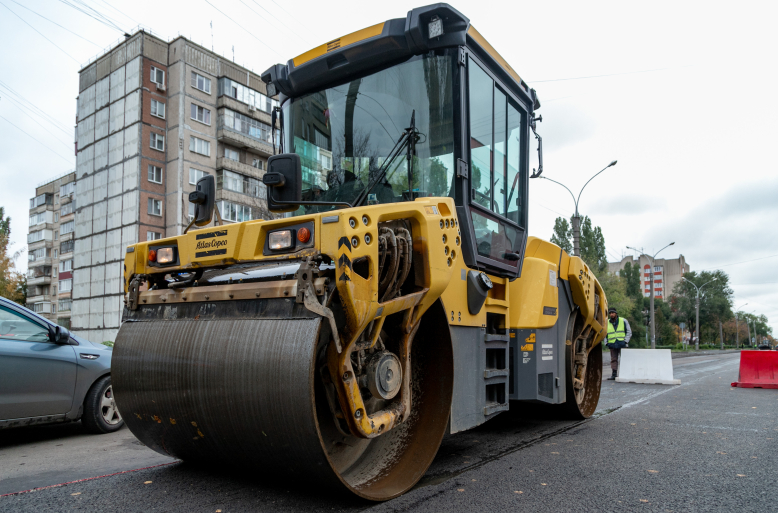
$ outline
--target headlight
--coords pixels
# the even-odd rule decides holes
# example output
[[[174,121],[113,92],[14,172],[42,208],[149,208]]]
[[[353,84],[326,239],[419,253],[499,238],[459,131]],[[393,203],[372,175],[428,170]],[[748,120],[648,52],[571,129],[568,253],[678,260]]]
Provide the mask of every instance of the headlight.
[[[288,230],[281,230],[269,233],[269,238],[268,242],[270,250],[281,250],[289,248],[292,246],[292,230],[286,229]]]
[[[157,249],[156,259],[157,263],[162,264],[169,264],[174,262],[175,258],[174,251],[172,247],[168,247],[166,248],[161,248]]]

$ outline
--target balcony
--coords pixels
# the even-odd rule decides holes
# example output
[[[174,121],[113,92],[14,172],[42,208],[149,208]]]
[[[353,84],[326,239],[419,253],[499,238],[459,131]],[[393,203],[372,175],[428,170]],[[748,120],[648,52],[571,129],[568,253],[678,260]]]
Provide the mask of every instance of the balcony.
[[[47,257],[43,257],[32,259],[28,259],[28,266],[31,265],[52,265],[52,258],[49,256],[45,256]]]
[[[271,115],[259,109],[250,109],[248,104],[239,101],[229,96],[220,96],[217,100],[217,108],[227,108],[258,120],[268,125],[271,125]]]
[[[28,296],[26,301],[27,303],[27,308],[32,309],[32,305],[36,303],[43,302],[50,302],[51,298],[50,294],[38,294],[40,295]]]
[[[265,170],[260,169],[225,157],[217,157],[216,169],[225,169],[244,175],[259,179],[265,174]]]
[[[55,241],[45,239],[32,243],[28,243],[28,252],[31,252],[37,249],[46,248],[52,248]]]
[[[50,284],[52,279],[51,276],[38,276],[40,277],[28,278],[27,283],[28,286],[41,285],[46,285]]]
[[[246,135],[242,133],[226,127],[219,126],[217,133],[217,140],[219,141],[241,149],[250,149],[262,156],[268,157],[273,155],[273,149],[271,145],[259,139]]]

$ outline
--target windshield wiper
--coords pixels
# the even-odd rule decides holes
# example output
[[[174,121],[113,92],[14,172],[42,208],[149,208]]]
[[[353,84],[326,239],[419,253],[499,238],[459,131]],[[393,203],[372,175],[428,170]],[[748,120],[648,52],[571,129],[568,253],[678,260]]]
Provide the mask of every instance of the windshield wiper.
[[[415,153],[415,145],[419,138],[419,132],[415,125],[415,108],[412,112],[410,124],[411,126],[405,129],[397,141],[379,170],[378,174],[372,183],[369,182],[367,187],[359,195],[354,202],[353,206],[360,206],[368,196],[370,192],[376,185],[384,180],[389,170],[390,165],[394,160],[403,150],[407,148],[408,169],[408,184],[410,196],[412,197],[412,179],[413,169],[412,164]]]

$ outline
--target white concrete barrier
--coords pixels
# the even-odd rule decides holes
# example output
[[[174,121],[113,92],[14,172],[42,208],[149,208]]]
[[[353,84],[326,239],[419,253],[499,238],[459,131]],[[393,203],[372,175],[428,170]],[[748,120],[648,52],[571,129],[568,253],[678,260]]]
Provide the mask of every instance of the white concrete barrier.
[[[621,353],[617,382],[626,382],[648,384],[659,384],[676,385],[682,382],[678,379],[674,379],[671,353],[670,349],[623,349]]]

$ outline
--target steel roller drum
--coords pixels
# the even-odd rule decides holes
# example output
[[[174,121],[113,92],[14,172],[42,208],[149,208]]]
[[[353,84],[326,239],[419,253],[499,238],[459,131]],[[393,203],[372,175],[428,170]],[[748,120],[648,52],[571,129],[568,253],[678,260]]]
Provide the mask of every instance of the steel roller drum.
[[[337,429],[324,392],[317,360],[322,348],[319,343],[322,318],[220,318],[216,315],[203,319],[162,318],[124,323],[118,334],[113,355],[112,378],[117,405],[133,434],[145,445],[162,454],[193,462],[216,463],[221,467],[286,477],[330,491],[351,491],[370,500],[386,500],[404,493],[421,478],[436,454],[447,424],[451,398],[451,373],[446,371],[451,362],[451,346],[432,335],[423,322],[411,352],[414,370],[412,378],[413,412],[406,422],[375,439],[367,440],[346,435]]]

